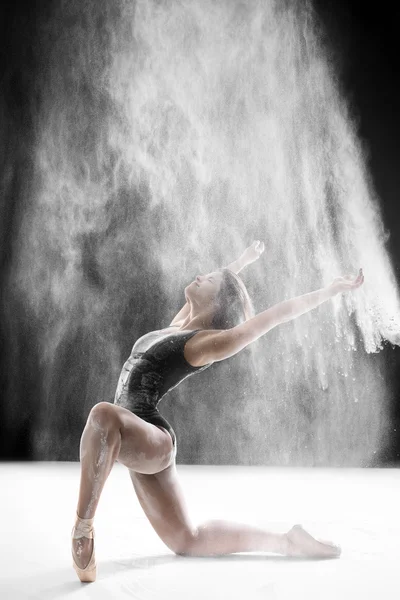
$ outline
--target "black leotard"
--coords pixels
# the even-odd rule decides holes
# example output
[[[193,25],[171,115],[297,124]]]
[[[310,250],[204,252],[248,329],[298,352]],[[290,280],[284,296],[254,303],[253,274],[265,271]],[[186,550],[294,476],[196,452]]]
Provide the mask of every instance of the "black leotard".
[[[155,425],[163,427],[169,431],[175,447],[176,437],[174,430],[165,418],[157,410],[158,403],[167,393],[188,377],[209,367],[212,363],[199,367],[195,367],[189,364],[184,357],[184,347],[187,341],[199,331],[198,329],[193,331],[183,331],[171,333],[150,332],[138,339],[133,348],[130,356],[123,366],[119,380],[114,400],[114,404],[121,406],[129,410],[144,420]]]

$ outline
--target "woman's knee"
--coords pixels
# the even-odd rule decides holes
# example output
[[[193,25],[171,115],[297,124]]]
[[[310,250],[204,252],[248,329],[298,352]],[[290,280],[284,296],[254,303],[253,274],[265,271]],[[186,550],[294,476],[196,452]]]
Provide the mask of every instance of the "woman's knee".
[[[170,549],[177,555],[182,556],[192,556],[196,555],[197,539],[198,533],[197,528],[191,531],[186,530],[180,534],[175,535],[167,544]]]
[[[114,405],[108,402],[101,402],[93,406],[89,414],[88,421],[90,424],[96,428],[103,429],[115,429],[120,428],[121,424],[121,420],[118,414]]]

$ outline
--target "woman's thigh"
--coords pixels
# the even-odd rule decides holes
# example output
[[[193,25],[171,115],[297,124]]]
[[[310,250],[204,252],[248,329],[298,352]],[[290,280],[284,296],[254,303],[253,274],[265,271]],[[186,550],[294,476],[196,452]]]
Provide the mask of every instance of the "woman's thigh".
[[[150,474],[155,473],[164,469],[173,462],[176,454],[176,447],[174,447],[171,436],[167,430],[161,427],[148,423],[125,408],[115,405],[109,404],[111,410],[113,410],[118,417],[118,422],[121,434],[121,444],[119,453],[116,460],[131,470],[141,473]]]
[[[190,518],[183,491],[177,473],[175,459],[172,464],[162,471],[151,475],[142,474],[130,470],[131,479],[139,501],[150,523],[163,542],[176,554],[184,553],[196,533],[196,528]]]

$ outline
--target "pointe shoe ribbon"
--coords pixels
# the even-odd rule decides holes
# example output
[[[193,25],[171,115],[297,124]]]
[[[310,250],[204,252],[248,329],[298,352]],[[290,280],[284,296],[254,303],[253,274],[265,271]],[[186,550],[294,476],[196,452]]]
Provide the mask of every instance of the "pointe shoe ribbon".
[[[76,519],[77,521],[72,530],[71,534],[74,539],[78,539],[82,537],[86,537],[90,539],[94,539],[94,530],[93,526],[94,518],[88,519],[83,519],[76,515]]]

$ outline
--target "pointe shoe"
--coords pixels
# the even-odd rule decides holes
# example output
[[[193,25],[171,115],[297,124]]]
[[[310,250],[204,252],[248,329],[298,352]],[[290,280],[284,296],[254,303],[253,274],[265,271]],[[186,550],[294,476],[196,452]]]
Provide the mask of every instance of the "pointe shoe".
[[[81,519],[77,514],[76,517],[77,522],[72,529],[71,536],[72,539],[78,539],[84,537],[91,539],[93,539],[93,545],[92,554],[88,564],[83,570],[76,564],[72,550],[73,566],[81,582],[94,582],[96,578],[96,571],[97,569],[95,557],[94,538],[94,534],[95,532],[93,526],[94,517],[91,519]]]

